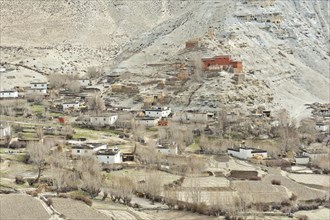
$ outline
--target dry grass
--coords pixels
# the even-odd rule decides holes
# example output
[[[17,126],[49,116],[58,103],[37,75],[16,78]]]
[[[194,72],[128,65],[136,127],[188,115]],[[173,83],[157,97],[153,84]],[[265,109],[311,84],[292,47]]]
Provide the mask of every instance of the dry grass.
[[[86,205],[82,202],[77,201],[69,199],[61,198],[53,198],[53,205],[56,210],[61,213],[65,215],[66,219],[75,219],[80,220],[84,219],[88,220],[93,219],[109,219],[104,215]]]
[[[315,190],[311,188],[305,186],[293,181],[290,179],[283,176],[274,174],[271,174],[264,177],[263,182],[268,183],[270,184],[273,179],[275,179],[281,181],[281,186],[285,187],[286,188],[290,191],[298,196],[298,200],[311,200],[319,198],[324,198],[327,192],[319,190]]]
[[[0,219],[8,220],[25,219],[36,219],[41,220],[43,219],[48,220],[50,216],[44,208],[41,203],[41,202],[30,196],[26,195],[12,194],[8,194],[10,195],[0,195]]]
[[[233,183],[233,187],[237,190],[239,194],[243,199],[244,201],[249,202],[257,203],[260,202],[280,202],[284,199],[288,199],[289,197],[284,187],[271,185],[271,183],[264,182],[248,181],[236,181],[234,182]]]
[[[289,174],[289,178],[290,178],[297,182],[305,184],[310,184],[320,186],[327,188],[329,188],[330,186],[330,179],[328,175],[310,174]]]

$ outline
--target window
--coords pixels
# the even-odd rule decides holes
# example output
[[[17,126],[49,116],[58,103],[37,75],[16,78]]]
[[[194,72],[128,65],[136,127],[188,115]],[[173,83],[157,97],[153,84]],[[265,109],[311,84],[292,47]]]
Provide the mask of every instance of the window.
[[[35,85],[34,83],[34,87],[37,87],[36,83]]]
[[[107,156],[107,159],[109,159],[109,156]]]
[[[77,153],[80,153],[80,150],[77,150]]]
[[[104,121],[106,121],[106,118],[104,118]]]

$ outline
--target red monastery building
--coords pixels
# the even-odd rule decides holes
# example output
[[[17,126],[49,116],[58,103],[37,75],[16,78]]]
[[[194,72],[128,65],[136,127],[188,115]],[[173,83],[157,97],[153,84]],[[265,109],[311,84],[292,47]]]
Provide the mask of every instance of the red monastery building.
[[[242,61],[234,61],[232,60],[230,55],[222,55],[220,56],[216,56],[212,58],[203,58],[202,61],[204,65],[204,69],[207,70],[224,70],[235,73],[241,73],[243,72],[243,68]]]

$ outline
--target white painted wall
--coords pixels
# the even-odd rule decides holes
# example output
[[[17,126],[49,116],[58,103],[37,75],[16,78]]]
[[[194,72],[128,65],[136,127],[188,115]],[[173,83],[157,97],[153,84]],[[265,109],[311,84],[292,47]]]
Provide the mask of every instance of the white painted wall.
[[[31,88],[34,89],[47,89],[47,83],[31,83]]]
[[[0,125],[0,137],[2,138],[8,136],[10,136],[11,132],[11,127],[9,126],[4,126]]]
[[[253,153],[251,152],[255,149],[248,149],[240,148],[239,151],[237,151],[229,149],[227,151],[228,154],[241,159],[246,159],[256,156],[261,156],[265,158],[267,158],[268,155],[267,152],[263,152]]]
[[[145,110],[145,116],[150,117],[156,118],[163,117],[165,118],[169,116],[171,112],[171,109],[169,108],[164,108],[166,109],[159,110],[155,109]]]
[[[296,166],[297,165],[305,165],[309,163],[309,158],[307,157],[295,157]]]
[[[325,132],[329,130],[329,126],[325,124],[317,124],[315,127],[316,130],[319,131]]]
[[[63,103],[63,110],[65,110],[69,108],[79,109],[79,102],[75,103]]]
[[[90,118],[90,123],[93,125],[99,125],[101,126],[112,125],[117,121],[118,117],[118,115],[114,115],[112,116],[94,116],[96,117],[92,116]]]
[[[73,157],[78,156],[90,156],[94,154],[94,153],[93,149],[75,149],[73,148],[71,152]]]
[[[79,79],[78,81],[80,85],[80,86],[85,87],[92,85],[91,80],[87,79]]]
[[[155,119],[145,120],[137,119],[136,122],[136,124],[141,125],[148,127],[156,126],[158,123],[159,119]]]
[[[96,155],[97,158],[100,163],[110,164],[117,163],[121,163],[122,161],[121,156],[119,151],[117,154],[113,155]]]
[[[0,91],[0,98],[17,98],[18,96],[18,92],[16,91]]]

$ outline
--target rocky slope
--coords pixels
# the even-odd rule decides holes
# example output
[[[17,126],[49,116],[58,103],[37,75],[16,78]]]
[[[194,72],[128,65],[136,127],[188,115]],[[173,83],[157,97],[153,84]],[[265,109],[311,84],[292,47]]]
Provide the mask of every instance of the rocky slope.
[[[208,56],[222,54],[231,54],[237,59],[243,60],[247,80],[240,86],[231,85],[230,77],[224,73],[220,76],[198,81],[189,79],[185,84],[182,91],[173,91],[169,89],[157,89],[155,85],[139,86],[141,91],[164,91],[172,95],[171,104],[183,108],[212,110],[226,104],[249,106],[264,105],[277,108],[287,107],[294,116],[301,116],[305,111],[304,104],[314,102],[329,102],[330,97],[329,84],[329,0],[304,1],[290,0],[282,1],[278,0],[258,1],[254,0],[188,1],[174,1],[164,0],[154,1],[96,0],[68,0],[54,1],[32,0],[18,0],[10,1],[2,0],[0,9],[1,17],[0,27],[1,35],[1,46],[20,46],[28,50],[36,50],[37,55],[28,63],[46,71],[83,72],[89,65],[107,65],[106,73],[126,73],[122,79],[124,83],[141,83],[152,78],[162,80],[176,74],[176,70],[170,70],[166,67],[160,68],[146,64],[154,64],[180,62],[189,65],[194,56]],[[200,36],[206,48],[198,54],[184,51],[185,41]],[[22,61],[8,49],[2,49],[1,62],[17,62]],[[132,99],[114,98],[114,102],[123,105],[133,105]]]

